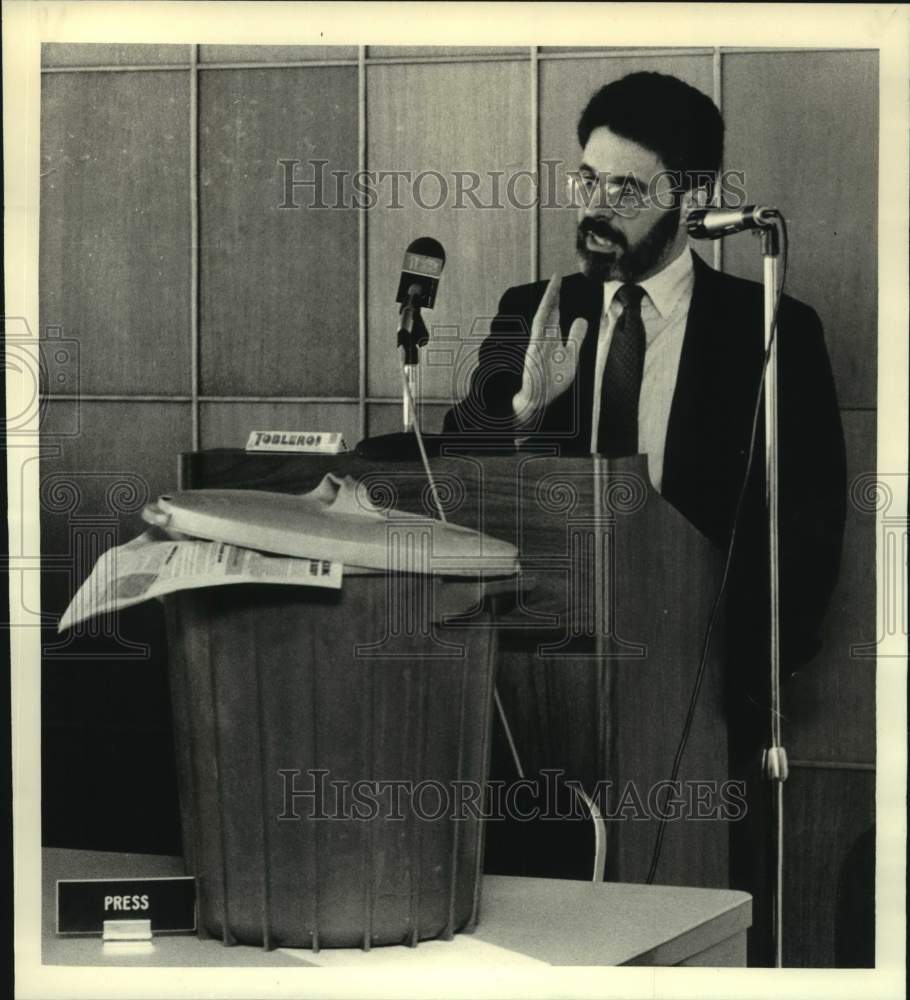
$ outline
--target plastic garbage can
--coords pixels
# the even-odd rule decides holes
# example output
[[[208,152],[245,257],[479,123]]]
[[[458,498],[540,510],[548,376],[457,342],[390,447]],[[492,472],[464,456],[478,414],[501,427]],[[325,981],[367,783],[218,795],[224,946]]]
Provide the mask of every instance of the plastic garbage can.
[[[483,848],[483,790],[488,770],[496,646],[491,614],[477,605],[480,583],[451,583],[432,575],[346,575],[341,592],[293,586],[244,585],[183,591],[165,599],[184,850],[189,872],[197,877],[199,934],[261,947],[368,947],[446,937],[472,926],[478,915]],[[474,608],[469,621],[453,627],[439,626],[436,610],[448,596],[449,610]]]

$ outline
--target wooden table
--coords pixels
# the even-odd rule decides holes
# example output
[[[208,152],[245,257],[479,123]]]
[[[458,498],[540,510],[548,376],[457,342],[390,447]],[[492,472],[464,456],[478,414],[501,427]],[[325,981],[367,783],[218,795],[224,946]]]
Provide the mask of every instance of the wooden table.
[[[383,947],[366,952],[352,949],[326,949],[316,953],[294,949],[263,950],[242,946],[227,948],[217,941],[187,936],[157,936],[150,945],[125,949],[104,944],[100,938],[62,938],[55,935],[55,884],[57,879],[183,875],[183,861],[176,857],[45,849],[43,853],[43,961],[44,965],[196,967],[385,967],[402,964],[411,967],[565,965],[598,966],[745,966],[747,929],[751,924],[751,897],[745,893],[727,890],[492,876],[484,876],[480,920],[474,933],[457,935],[453,941],[427,941],[415,948]]]

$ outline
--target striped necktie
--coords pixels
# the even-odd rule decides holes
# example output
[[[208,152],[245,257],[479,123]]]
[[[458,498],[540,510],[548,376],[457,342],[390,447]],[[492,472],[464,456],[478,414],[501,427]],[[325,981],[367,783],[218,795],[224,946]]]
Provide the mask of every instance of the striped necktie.
[[[623,308],[614,327],[602,382],[598,444],[598,452],[609,457],[619,457],[638,454],[638,408],[642,379],[646,341],[644,326],[641,315],[641,304],[645,291],[640,286],[625,284],[615,294]]]

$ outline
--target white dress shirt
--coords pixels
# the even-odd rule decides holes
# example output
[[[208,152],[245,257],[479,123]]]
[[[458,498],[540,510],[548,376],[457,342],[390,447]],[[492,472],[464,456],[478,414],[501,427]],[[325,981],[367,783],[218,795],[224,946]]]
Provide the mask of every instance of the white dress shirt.
[[[638,451],[647,455],[649,476],[655,489],[660,491],[667,429],[694,282],[691,250],[687,247],[659,273],[637,283],[645,292],[640,307],[646,338],[643,377],[639,402],[638,429]],[[599,433],[602,382],[613,331],[623,307],[615,297],[623,282],[609,281],[604,283],[604,310],[600,325],[596,356],[591,445],[592,454],[596,452]]]

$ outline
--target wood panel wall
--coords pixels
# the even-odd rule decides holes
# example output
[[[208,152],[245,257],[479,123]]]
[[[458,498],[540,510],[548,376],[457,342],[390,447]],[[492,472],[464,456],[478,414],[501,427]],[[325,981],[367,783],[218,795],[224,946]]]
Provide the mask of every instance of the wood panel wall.
[[[500,294],[510,285],[573,267],[571,211],[550,208],[424,209],[407,194],[401,208],[284,210],[280,159],[328,160],[327,170],[521,171],[552,161],[576,167],[575,121],[584,102],[600,84],[642,67],[677,74],[713,96],[727,118],[726,167],[745,170],[749,200],[782,206],[790,222],[793,249],[787,287],[816,308],[825,324],[847,436],[851,479],[875,472],[877,63],[875,52],[378,47],[48,45],[43,51],[42,108],[41,331],[76,347],[48,381],[43,464],[42,547],[49,566],[43,596],[51,627],[94,545],[138,533],[137,496],[174,488],[177,451],[195,447],[241,446],[252,426],[339,428],[349,440],[397,428],[400,408],[394,358],[394,293],[404,245],[419,234],[438,237],[449,254],[436,309],[430,316],[438,349],[424,367],[424,424],[436,430],[451,398],[458,396]],[[788,962],[828,966],[835,960],[836,908],[830,885],[858,837],[874,822],[874,660],[857,653],[856,644],[874,641],[874,514],[852,502],[843,568],[820,659],[789,685],[785,734],[795,773],[788,787]],[[51,651],[45,666],[45,834],[48,844],[174,850],[173,787],[158,781],[137,790],[125,763],[138,751],[151,776],[170,758],[157,617],[152,609],[127,615],[106,657],[98,658],[87,634]],[[757,255],[748,235],[697,250],[731,272],[756,277]],[[115,785],[123,803],[119,824],[102,832],[79,801],[101,802]],[[518,197],[534,200],[527,180]]]

